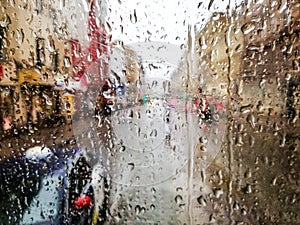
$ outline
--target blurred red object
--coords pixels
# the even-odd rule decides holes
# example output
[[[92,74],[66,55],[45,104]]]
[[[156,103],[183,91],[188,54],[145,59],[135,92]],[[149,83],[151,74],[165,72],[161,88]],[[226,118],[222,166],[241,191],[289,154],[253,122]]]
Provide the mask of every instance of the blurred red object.
[[[74,202],[74,207],[75,209],[88,207],[90,206],[92,202],[92,198],[91,197],[86,195],[81,195],[83,196],[79,196]]]

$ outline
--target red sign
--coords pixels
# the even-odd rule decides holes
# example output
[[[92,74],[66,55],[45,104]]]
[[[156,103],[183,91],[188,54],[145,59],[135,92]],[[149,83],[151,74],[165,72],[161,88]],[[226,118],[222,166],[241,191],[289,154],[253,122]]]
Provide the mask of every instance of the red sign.
[[[4,70],[2,65],[0,63],[0,78],[4,78]]]
[[[94,78],[98,76],[98,80],[102,79],[107,75],[109,71],[108,64],[105,60],[103,56],[108,54],[108,37],[107,33],[103,24],[97,24],[95,10],[95,0],[92,0],[91,2],[89,14],[88,19],[88,27],[89,45],[85,47],[80,45],[82,44],[77,40],[71,40],[72,50],[73,74],[73,78],[78,81],[85,77],[84,75],[87,70],[93,71]]]
[[[80,80],[82,77],[85,71],[85,64],[86,60],[84,58],[83,53],[81,49],[81,46],[78,40],[71,40],[72,53],[73,71],[73,78],[76,80]]]

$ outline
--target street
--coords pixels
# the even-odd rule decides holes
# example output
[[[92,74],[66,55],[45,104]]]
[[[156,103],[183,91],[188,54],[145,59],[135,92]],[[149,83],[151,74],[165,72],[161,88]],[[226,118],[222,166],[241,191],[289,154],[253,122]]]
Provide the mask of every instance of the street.
[[[170,91],[166,92],[162,87],[165,80],[147,78],[138,95],[142,100],[128,106],[122,105],[100,123],[92,116],[85,116],[77,121],[73,121],[74,134],[79,145],[88,149],[89,162],[93,165],[97,163],[97,159],[104,161],[105,169],[101,172],[108,175],[110,184],[109,203],[109,216],[106,224],[171,224],[190,223],[192,219],[190,206],[193,200],[192,195],[194,188],[194,179],[199,171],[208,168],[218,154],[225,139],[226,127],[226,117],[223,113],[218,121],[210,121],[200,118],[193,106],[194,102],[191,97],[183,98],[184,90],[176,83],[171,84]],[[121,98],[120,102],[132,102]],[[134,99],[134,96],[126,96],[126,98]]]
[[[94,111],[72,120],[72,124],[50,128],[36,129],[31,133],[25,133],[1,140],[2,170],[7,167],[7,159],[11,158],[12,148],[16,155],[26,153],[27,148],[44,145],[57,150],[56,159],[61,162],[74,158],[75,152],[58,150],[76,148],[81,149],[93,171],[92,173],[95,207],[89,216],[101,220],[104,195],[103,176],[108,180],[108,201],[104,209],[107,215],[103,224],[214,224],[229,224],[233,221],[247,221],[251,224],[268,224],[272,222],[279,224],[288,219],[292,225],[298,219],[297,209],[299,177],[296,172],[299,168],[299,124],[290,123],[280,115],[273,114],[269,116],[251,111],[241,111],[234,120],[228,120],[228,113],[219,113],[219,120],[207,120],[198,114],[192,97],[183,95],[184,91],[178,84],[169,84],[169,90],[162,88],[166,80],[160,80],[149,78],[138,92],[127,92],[134,94],[119,97],[114,111],[109,115],[100,119],[94,116]],[[62,176],[69,180],[70,175],[66,167],[55,167],[49,175],[45,174],[36,179],[24,172],[10,175],[10,181],[18,174],[25,189],[20,188],[17,193],[24,193],[28,197],[18,204],[13,203],[22,210],[5,210],[6,204],[1,205],[3,221],[9,221],[5,214],[12,214],[10,221],[18,221],[22,218],[22,224],[35,224],[39,219],[49,221],[44,224],[52,224],[48,218],[55,218],[60,212],[59,205],[66,200],[57,187],[66,188],[61,182]],[[2,184],[3,196],[11,194],[16,187]],[[218,95],[210,99],[210,106],[215,105]],[[31,180],[34,190],[27,185],[26,179]],[[291,214],[280,214],[280,208]],[[274,210],[266,212],[265,205]],[[21,168],[23,161],[19,161]]]
[[[166,106],[166,101],[159,100],[155,103],[147,103],[115,112],[108,120],[110,125],[105,128],[97,128],[99,134],[110,134],[109,138],[99,139],[98,144],[91,134],[88,126],[81,130],[82,136],[72,130],[77,138],[76,146],[91,145],[86,150],[94,161],[95,165],[99,156],[91,146],[98,148],[101,142],[100,152],[107,157],[107,169],[110,187],[109,206],[110,215],[107,219],[106,224],[192,224],[204,224],[214,220],[216,224],[230,224],[228,213],[236,220],[246,220],[252,224],[259,220],[263,224],[272,221],[279,223],[284,219],[289,219],[291,225],[297,218],[297,201],[299,193],[298,186],[299,178],[296,171],[299,171],[299,126],[295,124],[289,124],[275,116],[269,118],[258,114],[254,124],[248,120],[250,114],[241,115],[234,129],[228,136],[227,129],[228,123],[224,116],[217,122],[203,122],[204,126],[199,127],[199,117],[194,113]],[[54,191],[57,179],[56,175],[35,177],[23,172],[18,172],[10,174],[10,180],[19,179],[21,185],[18,193],[14,187],[9,185],[8,179],[2,179],[6,184],[1,184],[2,190],[15,195],[25,193],[29,205],[20,202],[16,207],[21,204],[24,211],[24,221],[30,221],[31,217],[25,215],[38,215],[42,212],[54,215],[57,211],[56,204],[50,199],[57,199],[58,192]],[[37,140],[48,131],[44,130],[27,137],[22,135],[22,146],[33,146],[32,140]],[[21,215],[19,210],[9,210],[5,208],[5,201],[2,201],[1,212],[5,213],[9,212],[12,218],[17,218]],[[5,170],[7,163],[3,157],[1,168]],[[280,209],[290,212],[292,215],[280,214]],[[265,211],[264,205],[272,207],[273,211]],[[48,133],[57,133],[57,128],[51,128]],[[234,146],[230,160],[230,142]],[[49,138],[48,145],[53,147],[53,139]],[[7,203],[16,199],[12,196]],[[241,211],[245,216],[240,219]],[[90,120],[92,125],[97,120]],[[62,139],[54,139],[61,143]],[[48,189],[43,188],[48,183]],[[17,165],[22,166],[21,160]],[[180,103],[177,108],[182,109]],[[230,137],[234,142],[228,141]],[[37,216],[33,218],[45,218]],[[67,156],[61,155],[62,159]],[[23,190],[22,185],[27,188]]]

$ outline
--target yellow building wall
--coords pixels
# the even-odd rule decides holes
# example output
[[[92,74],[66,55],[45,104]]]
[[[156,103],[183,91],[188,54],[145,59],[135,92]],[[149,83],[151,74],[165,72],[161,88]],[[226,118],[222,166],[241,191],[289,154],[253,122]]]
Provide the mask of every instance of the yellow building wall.
[[[37,61],[36,43],[36,39],[40,38],[44,40],[44,65],[48,68],[53,69],[53,63],[52,56],[55,51],[59,52],[59,70],[61,73],[65,72],[69,73],[71,68],[65,68],[64,61],[64,56],[65,52],[70,51],[70,45],[66,44],[66,40],[70,39],[68,28],[64,20],[64,15],[59,8],[61,1],[57,0],[55,1],[19,1],[14,5],[11,4],[12,1],[5,1],[0,1],[0,9],[5,10],[5,14],[10,18],[10,22],[7,26],[7,39],[9,43],[7,51],[7,60],[11,61],[15,60],[28,67],[35,66]],[[37,3],[42,2],[42,7]]]
[[[244,41],[243,34],[241,31],[241,24],[237,17],[233,16],[229,18],[224,14],[216,13],[201,31],[196,35],[195,52],[195,70],[202,74],[204,82],[203,83],[204,88],[207,93],[212,93],[213,90],[217,90],[219,96],[227,96],[229,80],[233,81],[237,79],[242,67],[242,54],[244,46]]]

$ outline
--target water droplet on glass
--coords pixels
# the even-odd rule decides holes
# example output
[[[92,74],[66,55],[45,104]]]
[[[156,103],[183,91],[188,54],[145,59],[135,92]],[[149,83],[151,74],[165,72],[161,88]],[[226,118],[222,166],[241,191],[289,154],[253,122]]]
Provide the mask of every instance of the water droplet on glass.
[[[175,200],[175,201],[179,206],[181,204],[183,199],[181,195],[176,195]]]
[[[151,210],[155,210],[155,205],[153,204],[151,204],[150,207]]]
[[[124,152],[126,149],[126,147],[122,145],[119,149],[119,152]]]
[[[222,196],[224,192],[222,188],[217,188],[214,190],[214,194],[216,198],[220,198],[221,196],[221,194]]]
[[[203,196],[202,195],[198,197],[197,200],[200,205],[205,206],[207,205],[207,202]]]
[[[140,205],[136,205],[135,210],[136,215],[139,215],[141,213],[142,209]]]
[[[128,167],[130,171],[133,171],[135,167],[135,164],[133,163],[128,163]]]
[[[250,113],[247,117],[247,122],[252,126],[250,127],[255,128],[256,124],[256,119],[253,113]]]
[[[209,141],[208,140],[205,136],[201,137],[200,136],[199,140],[201,144],[205,144]]]
[[[241,28],[241,29],[244,34],[248,34],[249,33],[255,29],[255,26],[253,22],[248,22],[244,24]]]

